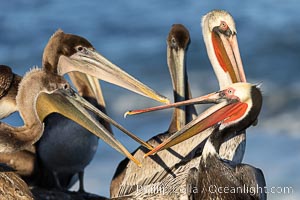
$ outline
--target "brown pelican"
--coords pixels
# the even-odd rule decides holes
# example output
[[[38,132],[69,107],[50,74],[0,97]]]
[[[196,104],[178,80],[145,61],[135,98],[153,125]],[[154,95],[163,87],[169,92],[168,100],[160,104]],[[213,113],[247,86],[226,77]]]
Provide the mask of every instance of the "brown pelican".
[[[188,30],[181,24],[174,24],[171,29],[168,36],[167,41],[167,59],[169,71],[171,76],[172,84],[173,88],[174,102],[177,102],[189,99],[191,96],[185,64],[185,52],[190,42],[190,38]],[[177,131],[181,129],[187,122],[191,121],[192,118],[196,116],[196,112],[194,106],[183,106],[178,108],[175,108],[169,128],[167,132],[172,133]],[[187,113],[186,109],[189,111]]]
[[[217,103],[217,105],[212,106],[177,132],[172,135],[145,155],[147,161],[149,155],[158,154],[150,158],[155,160],[155,156],[159,156],[163,155],[164,149],[171,148],[171,150],[179,149],[178,145],[186,146],[191,145],[193,140],[202,141],[209,135],[202,152],[202,156],[194,154],[192,158],[184,158],[166,171],[158,171],[152,177],[148,178],[142,182],[137,183],[138,187],[129,194],[135,198],[138,197],[148,198],[152,197],[164,199],[184,198],[207,199],[266,199],[264,191],[265,181],[262,171],[249,165],[241,164],[226,160],[222,160],[219,154],[220,147],[229,134],[237,134],[251,125],[256,123],[258,115],[261,109],[262,101],[262,96],[260,91],[257,86],[247,83],[234,83],[223,90],[211,94],[181,102],[176,103],[151,109],[151,111],[161,109],[198,103]],[[245,187],[248,190],[242,190],[248,194],[229,194],[224,196],[216,192],[210,194],[208,190],[212,184],[215,188],[228,187],[238,190]],[[258,189],[253,192],[253,188]]]
[[[134,162],[139,163],[114,137],[90,116],[84,108],[86,108],[98,114],[98,111],[90,104],[75,93],[64,78],[60,76],[49,74],[41,69],[34,69],[27,73],[20,83],[17,96],[16,97],[16,104],[19,112],[24,122],[24,125],[20,127],[14,127],[2,122],[0,124],[0,129],[1,133],[0,138],[0,152],[14,152],[25,148],[35,143],[41,136],[43,134],[44,128],[43,120],[51,113],[59,113],[72,120],[73,120],[89,130],[91,132],[102,139],[122,153],[128,155]],[[105,119],[108,120],[113,124],[117,123],[107,118]]]
[[[226,11],[222,10],[213,10],[205,15],[202,19],[202,30],[204,41],[206,45],[208,55],[219,82],[220,88],[223,89],[232,83],[239,82],[246,82],[246,80],[240,55],[238,45],[236,33],[237,33],[234,20],[232,16]]]
[[[119,165],[116,171],[110,187],[111,197],[118,197],[125,196],[132,193],[136,188],[135,186],[139,185],[142,186],[144,181],[149,179],[160,171],[165,169],[180,161],[182,159],[176,153],[167,151],[159,152],[163,155],[153,159],[142,159],[146,151],[148,150],[143,147],[139,147],[134,153],[135,157],[142,161],[143,167],[139,169],[133,165],[134,164],[127,159],[123,160]],[[190,40],[188,31],[182,24],[176,24],[172,26],[167,39],[167,60],[172,82],[174,93],[174,102],[185,100],[191,98],[189,86],[187,82],[187,78],[185,66],[185,51],[187,48]],[[194,106],[186,106],[188,107],[183,106],[174,110],[172,119],[169,128],[165,133],[159,134],[147,141],[150,145],[155,146],[175,132],[180,130],[184,125],[196,116],[196,112]]]
[[[171,77],[173,88],[174,98],[174,102],[177,102],[189,99],[191,96],[190,88],[189,87],[187,74],[185,66],[185,52],[190,42],[190,38],[188,30],[181,24],[174,24],[171,29],[167,39],[167,58],[168,66]],[[188,122],[192,120],[196,116],[196,112],[194,106],[188,106],[186,107],[184,106],[179,108],[175,108],[168,132],[175,132],[180,129]]]
[[[70,72],[80,72],[105,81],[109,82],[142,95],[153,99],[163,103],[169,103],[169,101],[166,97],[162,96],[145,85],[112,63],[96,51],[92,44],[84,38],[79,36],[65,33],[61,30],[57,30],[50,39],[44,50],[43,57],[43,69],[54,74],[63,75]],[[101,93],[101,90],[96,92]],[[92,85],[96,83],[89,83]],[[96,91],[97,87],[93,90]]]
[[[258,115],[261,109],[262,101],[262,96],[260,90],[254,85],[247,85],[245,86],[251,89],[245,88],[243,92],[249,92],[245,96],[250,99],[246,99],[235,91],[240,102],[246,103],[248,111],[242,117],[240,114],[241,110],[236,110],[237,113],[231,110],[227,110],[232,113],[232,115],[215,124],[212,132],[205,144],[200,161],[198,175],[194,178],[198,181],[196,185],[198,192],[195,192],[195,199],[216,199],[231,200],[235,199],[252,200],[266,199],[265,187],[266,185],[264,176],[261,170],[250,165],[225,161],[220,157],[219,153],[220,147],[229,135],[233,134],[237,134],[240,130],[244,130],[254,123],[256,122]],[[219,94],[221,98],[228,95],[229,90]],[[228,188],[228,191],[223,191],[219,188]],[[225,97],[230,101],[231,97]],[[224,114],[219,112],[220,116]],[[213,116],[217,118],[219,116]],[[196,172],[192,172],[193,175]]]
[[[252,111],[253,104],[256,103],[254,97],[249,95],[252,91],[251,88],[255,86],[248,83],[236,83],[231,85],[225,89],[220,91],[200,97],[172,104],[169,104],[165,106],[161,106],[157,108],[152,108],[151,111],[173,107],[181,106],[189,104],[202,103],[219,103],[216,105],[211,107],[195,119],[189,123],[179,131],[174,134],[169,138],[149,152],[144,156],[148,156],[153,154],[160,150],[168,148],[188,139],[193,136],[214,125],[218,123],[225,124],[231,124],[235,125],[235,120],[241,120]],[[234,132],[238,132],[242,130],[240,127],[246,127],[244,126],[239,126],[238,128],[232,129]],[[221,99],[222,94],[229,103],[225,104]],[[261,107],[261,103],[258,98],[259,108]],[[221,114],[219,115],[214,115],[214,113]],[[250,125],[255,123],[251,121]],[[239,102],[235,104],[235,102]]]
[[[44,50],[43,59],[43,69],[50,74],[54,74],[63,75],[68,73],[78,92],[85,98],[95,105],[100,104],[100,108],[103,112],[105,106],[98,79],[112,83],[137,93],[167,104],[168,100],[134,78],[109,61],[97,52],[89,41],[79,36],[67,34],[59,29],[50,39]],[[98,139],[94,135],[87,133],[87,130],[58,114],[53,114],[45,119],[45,130],[43,135],[37,146],[37,152],[40,162],[46,169],[51,171],[55,177],[52,184],[44,179],[40,180],[42,184],[47,183],[43,186],[51,187],[68,188],[70,184],[70,180],[74,174],[79,174],[80,184],[79,190],[84,191],[83,180],[83,170],[91,161],[96,151],[98,143]],[[143,144],[149,148],[151,148],[147,143]],[[109,126],[105,127],[110,130]]]
[[[18,86],[21,80],[21,77],[13,73],[10,67],[4,65],[0,65],[0,109],[1,107],[0,114],[0,119],[4,118],[8,116],[12,113],[17,111],[17,108],[15,98],[17,94]]]
[[[234,20],[232,16],[228,12],[221,10],[214,10],[206,14],[202,19],[202,31],[207,51],[208,56],[212,65],[218,80],[219,84],[221,90],[233,83],[240,82],[246,82],[246,79],[240,55],[238,46],[237,37],[237,33]],[[220,153],[221,158],[233,161],[237,163],[241,163],[244,155],[246,142],[246,136],[245,131],[241,131],[241,133],[237,134],[228,135],[228,137],[220,147]]]
[[[266,199],[266,194],[264,193],[265,183],[264,175],[261,170],[246,164],[238,164],[234,162],[222,160],[219,154],[220,147],[229,135],[233,134],[237,134],[242,130],[244,130],[256,122],[262,105],[262,96],[260,91],[256,85],[252,85],[248,83],[235,83],[222,91],[208,95],[203,98],[194,99],[189,101],[189,103],[193,102],[210,101],[215,102],[220,104],[210,108],[205,114],[206,116],[196,123],[191,123],[175,134],[169,139],[165,140],[164,145],[168,147],[172,140],[180,140],[185,139],[205,129],[212,127],[212,132],[205,144],[200,161],[198,173],[198,177],[193,177],[196,181],[197,192],[193,193],[195,199]],[[227,188],[232,192],[220,191],[220,188]],[[159,148],[152,150],[152,153],[159,149]],[[193,170],[198,170],[194,169],[189,171],[194,174]],[[178,105],[184,105],[183,101]]]
[[[34,69],[27,73],[20,83],[18,88],[18,92],[16,97],[16,106],[24,122],[24,125],[20,127],[14,127],[4,123],[0,123],[0,152],[10,153],[22,150],[36,142],[41,136],[44,130],[44,119],[50,114],[55,112],[59,113],[81,125],[87,129],[92,133],[99,137],[109,144],[114,148],[128,157],[138,164],[140,163],[127,151],[125,147],[121,144],[102,126],[92,117],[88,113],[84,108],[86,108],[100,115],[113,124],[117,123],[100,113],[90,104],[75,93],[70,87],[66,80],[62,77],[54,74],[50,74],[43,70],[38,69]]]

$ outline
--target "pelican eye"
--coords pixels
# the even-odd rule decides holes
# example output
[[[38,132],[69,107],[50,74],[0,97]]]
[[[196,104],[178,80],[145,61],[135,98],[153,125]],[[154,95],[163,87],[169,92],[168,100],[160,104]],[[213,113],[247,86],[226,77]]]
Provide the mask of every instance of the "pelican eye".
[[[232,96],[234,96],[235,89],[231,88],[229,88],[225,90],[225,95],[228,97],[232,98]]]
[[[87,54],[88,52],[87,48],[82,46],[77,46],[76,49],[77,52],[81,52],[82,53]]]
[[[223,31],[225,31],[229,29],[229,28],[226,22],[222,21],[221,20],[220,27]]]
[[[176,45],[176,41],[174,37],[171,39],[172,44]]]
[[[233,93],[232,89],[228,89],[227,93],[230,95],[234,94]]]
[[[68,83],[64,83],[66,84],[63,84],[62,88],[65,90],[66,90],[70,89],[70,85]]]
[[[173,36],[171,39],[171,47],[173,48],[177,48],[177,43],[175,38]]]
[[[93,51],[93,49],[89,49],[86,47],[82,46],[78,46],[74,48],[76,49],[76,51],[81,53],[87,55],[89,54],[89,50],[92,51]]]

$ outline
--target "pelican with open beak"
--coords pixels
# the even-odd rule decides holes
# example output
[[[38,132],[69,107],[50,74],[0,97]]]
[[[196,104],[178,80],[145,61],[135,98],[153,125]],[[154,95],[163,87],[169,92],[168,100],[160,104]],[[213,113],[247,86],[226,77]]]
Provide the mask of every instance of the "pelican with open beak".
[[[247,83],[234,83],[223,90],[200,97],[156,108],[145,109],[146,112],[177,106],[184,106],[189,104],[216,103],[185,126],[158,145],[151,151],[146,154],[143,163],[151,163],[153,159],[157,164],[148,168],[144,167],[145,172],[156,170],[153,175],[146,179],[138,182],[142,187],[149,188],[154,185],[163,190],[164,194],[150,193],[146,190],[140,190],[130,193],[133,197],[139,197],[161,199],[199,199],[207,197],[216,198],[224,194],[211,193],[204,189],[211,185],[224,186],[232,185],[239,186],[245,185],[248,187],[258,186],[262,188],[265,187],[264,177],[262,171],[252,166],[230,161],[224,161],[219,154],[219,149],[229,135],[236,135],[241,131],[256,123],[262,104],[262,96],[258,86]],[[180,161],[175,162],[170,166],[164,164],[174,160],[173,156],[179,157]],[[263,197],[264,193],[258,191],[254,196]],[[127,113],[144,113],[143,109]],[[128,187],[119,191],[123,195]],[[193,188],[190,190],[184,190],[187,188]],[[205,144],[203,149],[201,143]],[[125,177],[130,176],[125,173]],[[132,175],[132,179],[136,179]],[[159,168],[160,164],[163,167]],[[192,189],[197,188],[197,190]]]
[[[177,106],[183,106],[191,103],[195,104],[200,103],[216,103],[217,105],[211,107],[203,113],[195,120],[188,124],[182,129],[167,139],[144,156],[152,155],[155,153],[173,146],[184,141],[193,140],[193,136],[197,134],[201,134],[209,128],[211,133],[206,141],[202,152],[201,157],[195,157],[191,160],[178,163],[175,169],[178,168],[176,176],[165,176],[161,181],[163,187],[165,183],[170,186],[169,182],[176,184],[176,188],[182,186],[181,183],[185,180],[185,184],[189,186],[195,184],[196,192],[188,192],[184,195],[192,199],[232,199],[236,198],[241,199],[266,199],[266,194],[264,190],[256,190],[251,193],[248,190],[241,193],[228,193],[220,191],[211,192],[209,188],[213,185],[217,188],[222,188],[226,187],[233,188],[265,188],[266,184],[263,172],[258,168],[245,164],[228,161],[224,161],[219,154],[221,146],[229,135],[234,135],[256,123],[262,106],[262,95],[260,90],[257,85],[253,85],[248,83],[234,83],[224,90],[186,101],[180,102],[162,107],[147,109],[145,111],[152,111]],[[185,177],[182,172],[189,171],[187,178],[180,178],[181,176]],[[203,135],[202,140],[206,139],[207,135]],[[141,110],[134,113],[141,113],[145,112]],[[161,182],[155,182],[154,184],[158,184]],[[198,136],[197,140],[202,138]],[[164,200],[169,197],[163,197]],[[200,166],[195,166],[196,163]]]
[[[173,146],[198,134],[207,129],[212,128],[218,124],[220,130],[223,127],[231,126],[233,127],[232,131],[239,132],[244,130],[249,127],[243,126],[245,118],[249,120],[247,116],[254,112],[261,109],[261,98],[256,97],[262,94],[260,92],[256,87],[257,86],[247,83],[234,83],[225,89],[218,92],[216,92],[200,97],[176,103],[149,109],[130,111],[126,114],[137,114],[145,112],[163,109],[191,104],[212,103],[218,104],[211,107],[201,114],[194,120],[189,123],[176,133],[171,136],[162,143],[146,154],[145,156],[151,155],[162,150]],[[251,116],[251,123],[247,122],[249,126],[256,121],[257,115]],[[205,136],[202,141],[207,138]],[[241,125],[237,125],[241,123]]]

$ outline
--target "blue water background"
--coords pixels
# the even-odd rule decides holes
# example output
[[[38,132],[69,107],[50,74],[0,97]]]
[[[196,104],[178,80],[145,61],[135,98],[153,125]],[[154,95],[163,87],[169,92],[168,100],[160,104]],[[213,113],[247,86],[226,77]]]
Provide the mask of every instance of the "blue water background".
[[[144,1],[132,0],[128,1],[120,0],[78,1],[80,0],[64,1],[14,0],[16,1],[0,1],[0,63],[11,66],[16,73],[22,75],[34,66],[41,66],[42,52],[50,36],[59,28],[68,33],[80,35],[88,39],[100,53],[149,86],[172,99],[172,88],[166,62],[166,38],[172,24],[177,23],[182,23],[190,30],[191,42],[187,56],[187,68],[193,96],[198,96],[218,89],[218,84],[207,57],[200,27],[201,16],[213,9],[224,9],[230,12],[235,19],[238,32],[238,41],[248,82],[257,83],[262,81],[262,87],[264,98],[264,103],[257,127],[249,127],[246,153],[244,162],[263,169],[269,187],[293,187],[293,194],[269,194],[269,199],[284,199],[293,200],[300,199],[300,125],[299,121],[300,117],[300,21],[299,14],[300,4],[298,0],[220,1],[216,0],[204,1],[168,1],[154,0]],[[127,110],[149,106],[159,105],[156,102],[109,84],[102,83],[109,115],[128,129],[144,139],[148,139],[155,134],[166,130],[171,117],[172,111],[162,111],[124,119],[122,114]],[[109,184],[117,164],[123,158],[116,151],[101,142],[96,156],[87,169],[85,182],[87,191],[109,196]],[[128,149],[134,150],[138,145],[114,128],[116,135]],[[14,115],[5,121],[14,125],[23,124],[18,115]]]

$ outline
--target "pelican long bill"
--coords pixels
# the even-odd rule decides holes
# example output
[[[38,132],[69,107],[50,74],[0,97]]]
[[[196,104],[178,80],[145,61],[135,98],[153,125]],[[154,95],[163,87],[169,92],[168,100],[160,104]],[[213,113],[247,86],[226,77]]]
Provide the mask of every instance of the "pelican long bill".
[[[215,96],[219,94],[220,93],[216,92],[204,96],[198,97],[191,99],[174,103],[152,107],[148,108],[133,110],[127,111],[124,115],[124,116],[126,119],[127,115],[135,115],[150,112],[171,108],[189,105],[192,104],[202,104],[215,103],[219,103],[219,100],[215,98],[217,97]]]
[[[169,48],[167,49],[168,59],[168,65],[172,80],[173,88],[176,88],[174,92],[175,92],[174,97],[175,95],[175,101],[181,101],[185,100],[185,69],[184,67],[185,49],[181,48]],[[184,126],[186,121],[185,112],[185,107],[181,107],[177,109],[176,108],[177,115],[175,116],[179,119],[176,120],[176,126],[178,129],[183,126]]]
[[[236,112],[242,113],[246,110],[247,106],[245,103],[235,102],[236,103],[231,103],[223,105],[223,107],[222,107],[207,117],[204,118],[200,120],[199,119],[191,122],[185,127],[171,136],[162,143],[146,154],[145,153],[145,157],[153,154],[161,150],[166,149],[175,145],[185,140],[190,138],[199,133],[209,128],[214,126],[223,121],[229,120],[233,120],[235,116],[234,116]],[[207,136],[204,136],[203,140],[206,139]]]
[[[237,37],[237,33],[234,20],[232,16],[228,12],[219,10],[215,10],[205,15],[202,19],[202,28],[203,36],[206,46],[208,55],[212,64],[217,77],[219,82],[220,88],[222,89],[229,85],[233,83],[240,82],[246,82],[246,79],[241,58],[238,45]]]
[[[230,34],[230,37],[227,37],[222,34],[218,34],[218,30],[213,30],[212,35],[212,42],[215,53],[220,64],[223,70],[229,74],[230,78],[231,81],[232,79],[232,83],[239,82],[246,82],[246,79],[244,73],[242,62],[240,56],[236,34]]]
[[[114,84],[132,91],[142,95],[153,99],[163,103],[169,103],[169,100],[165,97],[159,94],[130,75],[112,63],[96,51],[93,49],[88,48],[84,48],[83,50],[75,53],[69,57],[67,56],[61,55],[58,62],[58,73],[61,75],[74,71],[82,72],[83,73],[108,82]]]
[[[207,95],[203,97],[188,100],[186,104],[191,104],[194,102],[199,103],[203,102],[208,103],[219,103],[211,107],[204,112],[180,130],[168,138],[162,143],[149,152],[145,156],[151,155],[159,151],[173,146],[185,140],[190,138],[199,133],[209,128],[211,128],[220,123],[225,124],[230,123],[234,121],[239,119],[248,112],[247,110],[249,106],[246,102],[241,101],[238,97],[230,94],[234,93],[234,89],[229,88],[224,90]],[[233,85],[241,88],[242,87],[246,88],[247,91],[251,84],[245,83],[241,84],[237,83]],[[206,139],[207,136],[203,136],[203,140]]]
[[[113,125],[117,128],[122,131],[127,135],[148,149],[152,151],[153,147],[135,135],[116,122],[104,113],[99,110],[98,109],[76,93],[72,94],[72,95],[82,106],[91,111],[103,119],[107,122]],[[70,97],[67,96],[67,98],[71,98]],[[73,99],[69,99],[71,100]]]
[[[84,97],[84,98],[88,97],[89,98],[95,98],[99,106],[99,109],[105,113],[106,111],[106,106],[105,102],[104,97],[101,90],[100,81],[94,77],[80,72],[71,72],[68,74],[79,95]],[[104,126],[109,132],[113,133],[111,127],[109,123],[105,121],[101,122]]]
[[[114,136],[92,117],[89,114],[82,105],[88,104],[85,107],[91,107],[92,105],[85,101],[80,101],[81,98],[73,93],[66,92],[66,90],[57,90],[50,94],[41,92],[37,98],[36,106],[37,108],[37,114],[42,122],[48,114],[54,113],[58,113],[74,121],[79,124],[104,141],[118,151],[130,159],[135,163],[141,167],[141,163],[131,155],[127,149],[117,140],[114,137]]]

